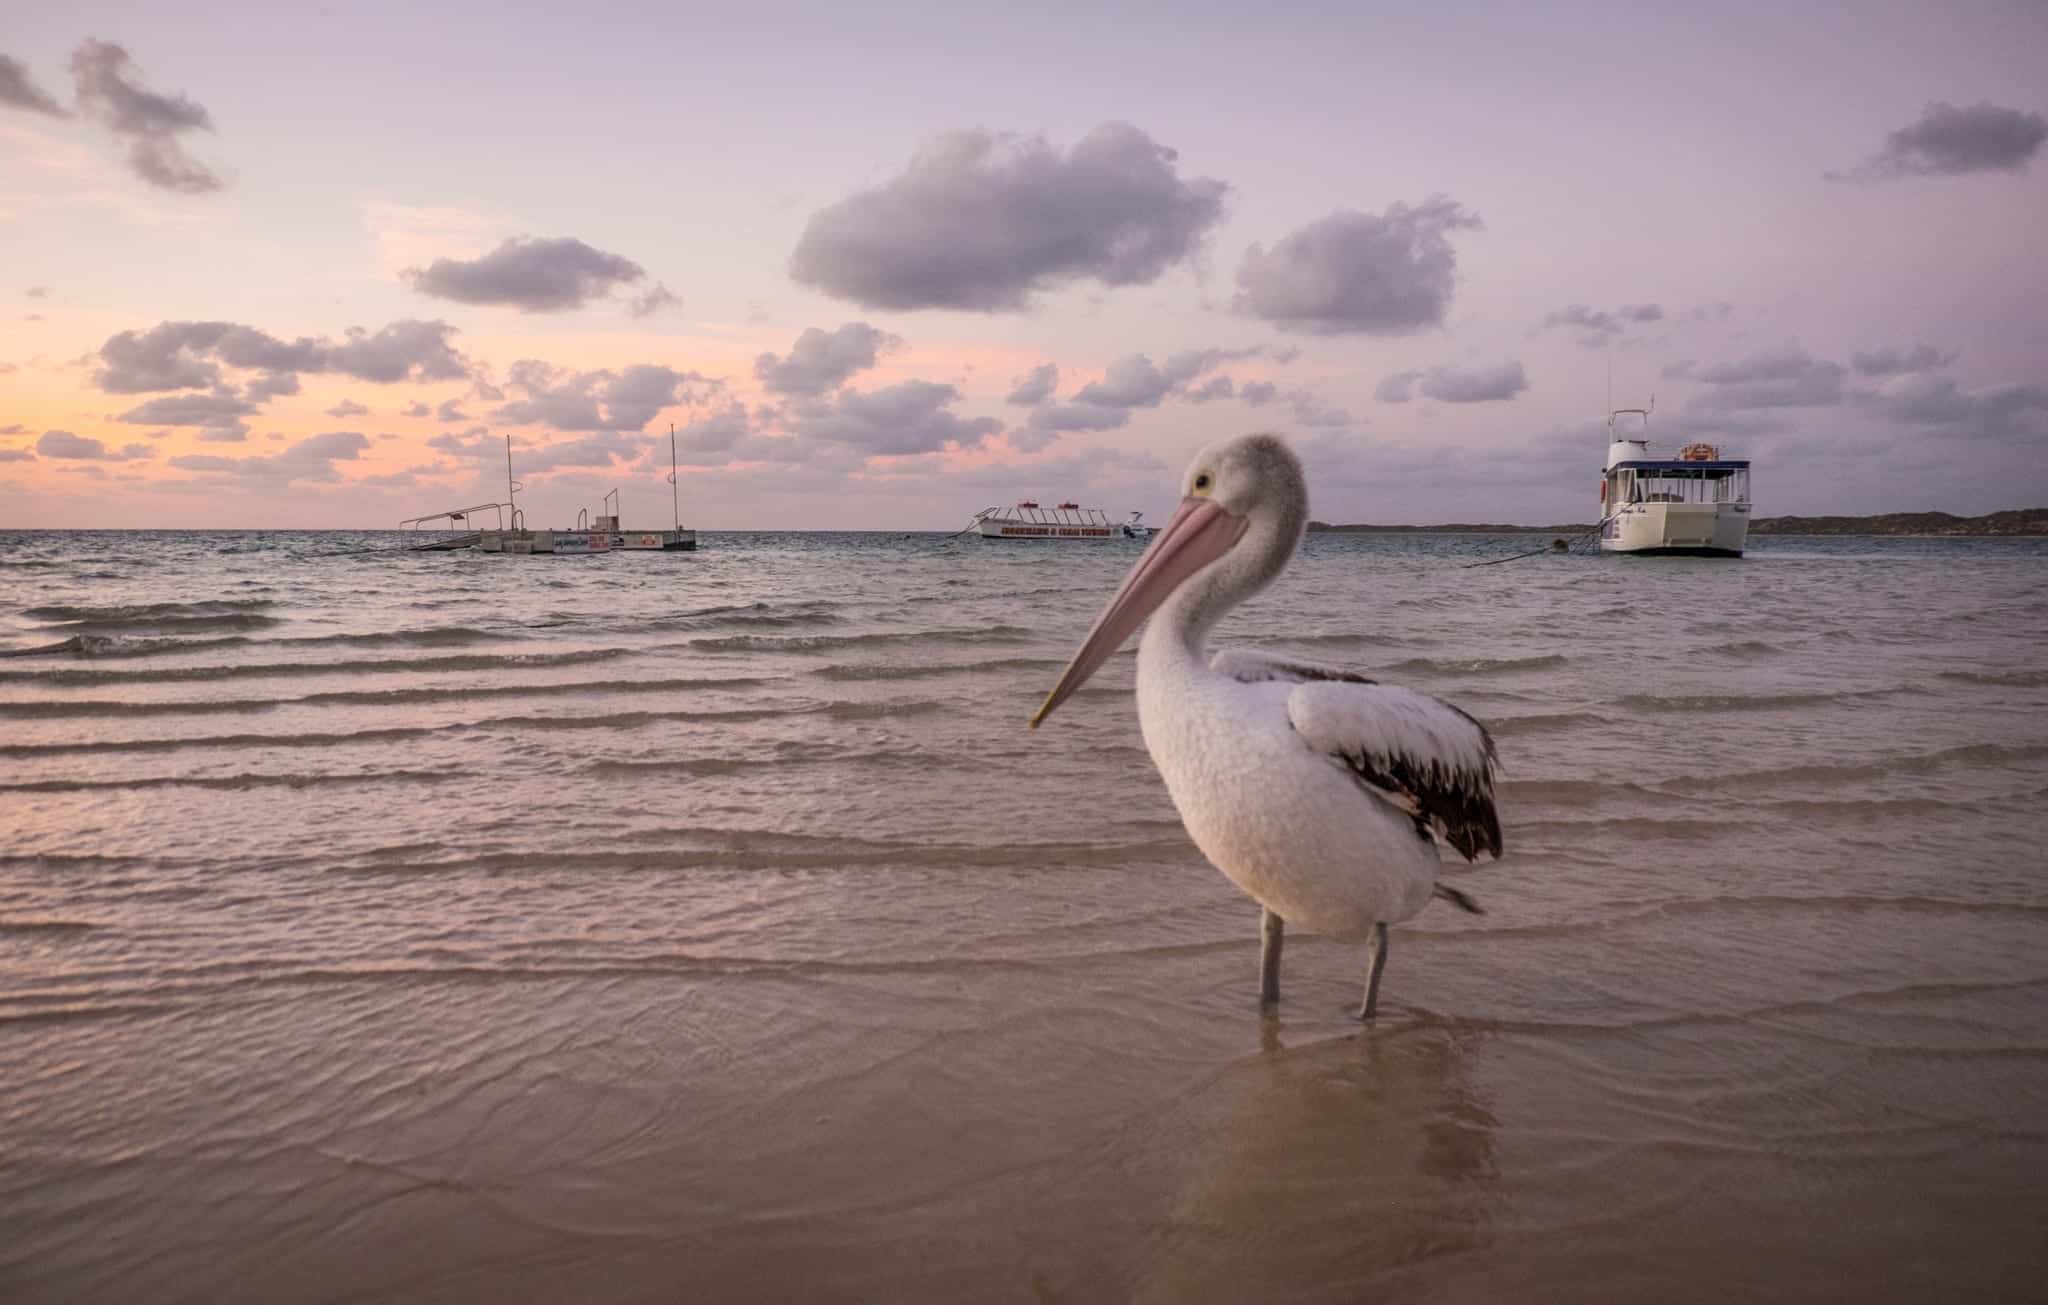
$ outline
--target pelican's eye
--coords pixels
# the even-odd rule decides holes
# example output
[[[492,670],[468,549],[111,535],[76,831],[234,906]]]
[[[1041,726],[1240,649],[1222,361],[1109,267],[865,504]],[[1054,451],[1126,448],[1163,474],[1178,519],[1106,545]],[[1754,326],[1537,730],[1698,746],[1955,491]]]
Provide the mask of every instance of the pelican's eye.
[[[1194,481],[1193,488],[1196,494],[1206,494],[1210,489],[1212,482],[1212,477],[1205,472],[1198,475]]]

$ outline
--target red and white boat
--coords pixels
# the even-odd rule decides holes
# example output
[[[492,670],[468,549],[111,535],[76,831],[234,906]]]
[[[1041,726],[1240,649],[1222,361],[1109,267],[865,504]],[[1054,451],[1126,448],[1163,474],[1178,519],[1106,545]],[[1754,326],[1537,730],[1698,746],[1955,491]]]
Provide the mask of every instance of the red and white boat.
[[[1047,508],[1032,500],[1023,500],[1010,507],[988,507],[974,514],[965,530],[989,539],[1038,540],[1086,540],[1147,539],[1150,528],[1140,523],[1142,512],[1134,511],[1122,522],[1112,522],[1102,508],[1085,508],[1068,501]]]

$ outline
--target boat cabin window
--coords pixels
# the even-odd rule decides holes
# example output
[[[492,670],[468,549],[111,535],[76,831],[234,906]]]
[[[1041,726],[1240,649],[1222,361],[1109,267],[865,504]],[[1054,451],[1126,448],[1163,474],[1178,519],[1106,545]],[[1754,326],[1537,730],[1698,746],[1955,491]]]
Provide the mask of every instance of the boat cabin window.
[[[1706,504],[1748,501],[1749,478],[1747,469],[1720,467],[1662,468],[1638,471],[1621,470],[1616,495],[1617,501],[1632,503],[1675,503]]]

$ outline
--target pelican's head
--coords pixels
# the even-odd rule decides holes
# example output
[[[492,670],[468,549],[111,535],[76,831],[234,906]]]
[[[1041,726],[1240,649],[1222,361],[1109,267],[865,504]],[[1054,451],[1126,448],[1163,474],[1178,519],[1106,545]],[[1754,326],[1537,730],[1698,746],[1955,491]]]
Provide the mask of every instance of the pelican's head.
[[[1182,478],[1183,499],[1096,622],[1081,647],[1030,722],[1034,728],[1081,686],[1145,619],[1183,585],[1213,567],[1230,573],[1219,597],[1225,606],[1255,594],[1281,572],[1297,547],[1307,522],[1307,492],[1301,464],[1284,442],[1271,434],[1254,434],[1213,443],[1196,456]]]

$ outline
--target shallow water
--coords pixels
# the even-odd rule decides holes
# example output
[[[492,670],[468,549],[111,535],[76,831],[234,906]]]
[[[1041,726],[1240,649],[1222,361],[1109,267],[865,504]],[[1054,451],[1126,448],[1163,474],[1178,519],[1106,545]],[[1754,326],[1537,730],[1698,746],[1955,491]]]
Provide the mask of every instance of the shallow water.
[[[2048,1132],[2048,891],[2037,832],[2048,781],[2048,545],[2003,541],[1761,539],[1743,562],[1544,556],[1468,570],[1519,545],[1499,537],[1315,536],[1290,574],[1222,632],[1400,681],[1459,702],[1495,729],[1504,761],[1505,863],[1450,872],[1488,914],[1433,909],[1396,933],[1377,1027],[1351,1024],[1363,959],[1356,946],[1291,937],[1283,1014],[1256,1010],[1256,912],[1188,844],[1137,736],[1126,654],[1036,734],[1022,724],[1129,563],[1136,545],[1007,545],[888,535],[709,535],[700,554],[540,559],[403,553],[382,533],[0,534],[0,1300],[907,1300],[962,1301],[1490,1299],[2017,1298],[2038,1292]]]

